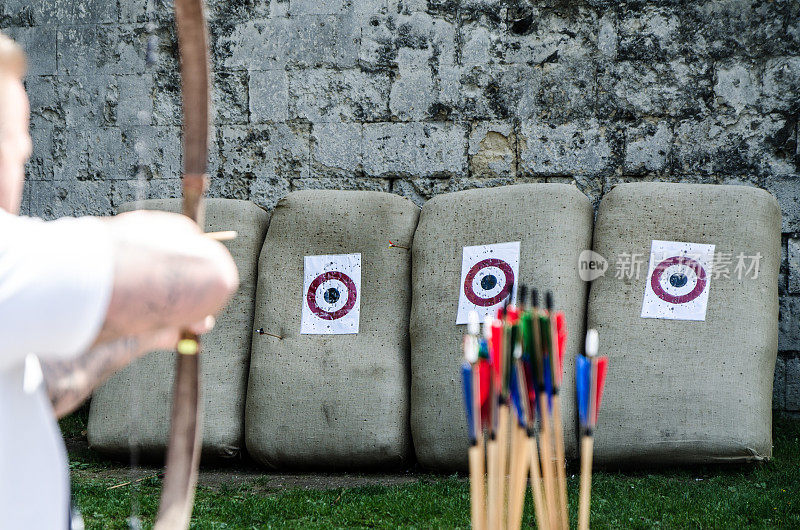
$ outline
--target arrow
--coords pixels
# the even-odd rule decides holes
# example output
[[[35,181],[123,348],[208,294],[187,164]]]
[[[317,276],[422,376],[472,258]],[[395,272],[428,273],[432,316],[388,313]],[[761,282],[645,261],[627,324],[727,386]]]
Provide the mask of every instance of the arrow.
[[[480,321],[477,313],[473,311],[469,314],[468,333],[464,338],[464,353],[466,361],[462,366],[462,384],[470,444],[468,455],[470,475],[471,515],[474,530],[481,530],[485,529],[484,476],[484,456],[481,414],[481,382],[479,366],[481,362],[480,351]]]
[[[563,372],[563,349],[566,344],[566,327],[563,313],[559,315],[554,312],[553,295],[549,290],[546,294],[546,303],[549,323],[548,352],[550,359],[549,365],[552,371],[552,407],[556,464],[556,472],[558,484],[558,496],[560,516],[562,528],[569,529],[566,474],[563,427],[561,411],[561,398],[559,393]],[[559,319],[561,324],[559,329]]]
[[[587,331],[585,347],[586,357],[579,355],[576,359],[576,395],[578,402],[579,421],[581,425],[582,436],[581,443],[581,474],[578,529],[583,530],[589,529],[592,463],[593,455],[593,438],[603,393],[608,364],[608,357],[597,357],[599,346],[599,337],[596,330],[591,329]]]

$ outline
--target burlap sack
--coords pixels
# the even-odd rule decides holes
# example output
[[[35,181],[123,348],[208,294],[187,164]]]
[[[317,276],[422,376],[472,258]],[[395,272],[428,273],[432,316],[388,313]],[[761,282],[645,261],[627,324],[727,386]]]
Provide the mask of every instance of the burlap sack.
[[[263,335],[253,337],[246,415],[246,443],[249,453],[265,466],[287,468],[340,469],[398,465],[408,459],[411,447],[408,426],[408,317],[410,305],[410,251],[389,247],[389,242],[410,247],[420,210],[408,200],[388,193],[341,191],[302,191],[289,194],[276,205],[260,259],[255,325],[281,338]],[[362,253],[360,326],[358,334],[322,335],[301,334],[301,312],[304,294],[304,256]]]
[[[586,284],[579,279],[577,265],[579,253],[591,246],[593,210],[589,199],[573,186],[561,184],[531,184],[472,190],[436,196],[424,205],[413,245],[411,336],[411,426],[416,454],[420,463],[429,468],[443,470],[466,469],[468,441],[458,367],[463,359],[461,343],[466,326],[455,324],[460,288],[463,246],[520,241],[519,277],[521,282],[542,291],[553,290],[557,309],[565,311],[569,332],[562,393],[563,415],[568,456],[575,451],[574,420],[574,376],[572,359],[577,352],[584,332]]]
[[[752,187],[654,183],[617,185],[600,203],[594,234],[594,249],[609,261],[609,271],[591,284],[587,324],[599,330],[601,353],[610,356],[610,367],[595,440],[595,461],[599,463],[687,463],[751,461],[771,457],[771,408],[773,375],[777,349],[778,303],[778,274],[780,258],[780,211],[776,200],[765,191]],[[731,254],[730,277],[715,277],[714,269],[722,273],[723,263],[713,263],[705,321],[669,320],[640,317],[648,273],[651,240],[714,244],[717,258]],[[748,256],[761,255],[759,277],[738,279],[734,271],[739,253]],[[642,271],[638,278],[617,277],[615,263],[630,261],[630,254],[644,255]]]
[[[206,231],[237,230],[237,239],[223,243],[231,252],[239,270],[240,288],[227,307],[217,318],[216,327],[202,339],[203,352],[201,359],[202,397],[205,416],[203,435],[203,455],[211,457],[233,457],[242,450],[245,394],[251,341],[258,257],[270,218],[265,211],[249,201],[218,199],[206,199]],[[94,393],[91,404],[88,427],[88,441],[93,448],[109,453],[127,454],[132,446],[138,446],[146,456],[160,457],[167,446],[174,374],[175,352],[157,352],[144,357],[116,375]],[[181,199],[165,199],[123,204],[119,212],[141,209],[180,211]]]

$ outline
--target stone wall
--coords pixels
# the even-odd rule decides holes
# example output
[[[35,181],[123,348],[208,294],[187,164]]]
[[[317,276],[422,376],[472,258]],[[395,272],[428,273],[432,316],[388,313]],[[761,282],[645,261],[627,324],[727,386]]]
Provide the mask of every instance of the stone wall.
[[[800,2],[727,0],[701,2],[464,0],[210,0],[209,5],[213,45],[216,127],[212,149],[212,196],[250,199],[269,209],[287,191],[308,188],[390,190],[421,203],[436,193],[517,182],[573,182],[596,202],[617,182],[640,180],[746,184],[764,187],[777,196],[783,210],[784,256],[780,282],[780,350],[774,398],[776,408],[800,412],[800,153],[797,140],[800,111]],[[24,212],[47,218],[71,214],[110,214],[121,203],[140,196],[163,197],[179,195],[180,145],[180,98],[171,4],[168,0],[0,0],[0,26],[26,46],[32,63],[28,80],[35,154],[29,166]],[[160,37],[156,66],[147,69],[144,58],[148,27]],[[137,185],[137,162],[147,185]]]

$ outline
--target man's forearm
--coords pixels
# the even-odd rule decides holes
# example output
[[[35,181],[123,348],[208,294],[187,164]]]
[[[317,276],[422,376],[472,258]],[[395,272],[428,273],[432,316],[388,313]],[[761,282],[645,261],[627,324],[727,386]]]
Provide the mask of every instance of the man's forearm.
[[[104,382],[112,375],[142,354],[146,350],[139,337],[130,337],[97,346],[76,358],[62,361],[42,360],[41,365],[48,394],[57,418],[63,417],[76,409],[86,400],[93,390]]]

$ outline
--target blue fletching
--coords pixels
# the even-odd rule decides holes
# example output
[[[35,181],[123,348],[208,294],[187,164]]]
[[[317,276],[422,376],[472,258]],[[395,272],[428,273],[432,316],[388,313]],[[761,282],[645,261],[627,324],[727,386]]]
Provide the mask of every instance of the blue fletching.
[[[579,418],[581,426],[586,427],[588,426],[590,391],[591,363],[584,355],[578,355],[576,358],[576,395],[578,406]]]
[[[482,359],[489,360],[489,353],[488,342],[484,337],[479,340],[479,358]]]
[[[552,411],[552,398],[553,392],[552,375],[552,370],[550,365],[550,361],[549,357],[545,357],[543,365],[544,376],[545,390],[548,397],[548,411]]]
[[[473,406],[472,381],[472,366],[468,363],[463,363],[461,369],[463,390],[470,443],[472,444],[476,443],[476,436]]]
[[[510,400],[518,422],[520,426],[525,427],[525,422],[518,384],[518,380],[516,372],[516,365],[515,363],[511,365]]]

